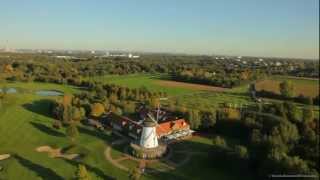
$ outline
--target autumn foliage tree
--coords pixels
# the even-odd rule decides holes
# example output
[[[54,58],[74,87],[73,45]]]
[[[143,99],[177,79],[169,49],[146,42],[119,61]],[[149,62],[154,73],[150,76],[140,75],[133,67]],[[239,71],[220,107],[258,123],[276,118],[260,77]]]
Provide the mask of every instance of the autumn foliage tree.
[[[281,95],[285,98],[292,98],[294,94],[292,93],[294,93],[293,89],[294,91],[293,85],[291,81],[284,81],[280,83],[279,88],[280,86],[280,91]]]
[[[216,122],[216,112],[214,110],[210,110],[208,111],[204,111],[200,112],[201,116],[201,126],[204,128],[209,128],[214,126]]]
[[[78,167],[77,171],[75,176],[77,180],[90,180],[92,179],[87,170],[85,166],[81,164],[79,164]]]
[[[98,117],[102,115],[105,111],[104,105],[100,103],[94,103],[91,108],[91,112],[90,115],[94,117]]]
[[[129,173],[129,179],[132,180],[139,180],[141,177],[141,171],[138,167],[134,167],[136,168],[131,169]]]
[[[4,64],[3,71],[6,73],[12,73],[14,70],[11,64],[6,64],[5,66]]]
[[[79,134],[77,126],[78,125],[74,122],[73,122],[69,124],[66,129],[66,133],[67,137],[69,137],[72,143],[73,142],[74,142],[76,138]]]
[[[192,129],[198,129],[201,123],[199,110],[193,109],[191,111],[190,109],[187,113],[187,117],[189,122]]]

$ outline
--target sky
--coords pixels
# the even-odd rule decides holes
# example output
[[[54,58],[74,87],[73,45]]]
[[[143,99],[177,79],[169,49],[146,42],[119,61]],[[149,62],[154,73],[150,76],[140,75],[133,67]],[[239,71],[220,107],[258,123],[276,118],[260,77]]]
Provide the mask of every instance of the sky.
[[[61,49],[116,50],[202,54],[247,55],[254,56],[308,58],[319,58],[319,0],[190,0],[0,0],[0,48],[7,46],[11,48]]]

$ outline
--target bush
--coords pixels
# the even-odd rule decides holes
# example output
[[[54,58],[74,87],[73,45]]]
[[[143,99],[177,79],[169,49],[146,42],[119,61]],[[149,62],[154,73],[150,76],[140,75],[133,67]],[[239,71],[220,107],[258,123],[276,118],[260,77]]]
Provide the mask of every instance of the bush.
[[[52,125],[54,128],[59,129],[63,126],[62,125],[61,121],[58,120],[54,120],[53,124]]]

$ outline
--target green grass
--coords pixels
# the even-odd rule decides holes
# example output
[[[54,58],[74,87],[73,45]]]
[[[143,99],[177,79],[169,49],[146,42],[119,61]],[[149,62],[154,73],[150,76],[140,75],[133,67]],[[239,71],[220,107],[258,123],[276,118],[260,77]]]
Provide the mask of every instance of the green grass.
[[[162,171],[160,170],[164,171],[168,171],[170,170],[169,167],[164,163],[166,162],[157,161],[159,162],[155,162],[147,164],[147,168],[149,168],[155,170]]]
[[[216,162],[205,156],[197,156],[195,155],[191,157],[190,161],[186,164],[174,170],[166,172],[167,173],[161,173],[157,174],[157,179],[175,180],[190,179],[196,180],[209,179],[215,179],[224,180],[239,179],[240,176],[242,178],[240,179],[245,179],[249,180],[253,179],[252,177],[247,175],[241,174],[241,172],[237,172],[231,173],[229,169],[225,168],[221,168],[220,165],[221,162]]]
[[[154,81],[160,79],[161,75],[140,74],[139,74],[134,74],[130,75],[114,75],[98,76],[90,78],[88,78],[89,80],[119,85],[131,88],[138,88],[145,87],[149,90],[152,91],[160,91],[168,93],[170,95],[180,95],[184,94],[191,93],[194,91],[192,90],[183,88],[171,87],[165,87],[158,84]]]
[[[35,95],[31,93],[18,94],[7,95],[6,105],[1,107],[0,122],[0,153],[10,153],[16,157],[0,162],[0,166],[4,167],[4,170],[0,172],[0,179],[21,180],[37,179],[38,176],[44,179],[71,179],[76,171],[77,163],[72,161],[66,161],[62,159],[50,159],[46,153],[39,153],[34,150],[39,146],[46,145],[54,145],[60,147],[65,147],[70,144],[69,140],[65,137],[64,129],[58,130],[52,129],[52,118],[47,116],[50,112],[49,98]],[[104,157],[105,143],[110,139],[109,135],[102,135],[94,131],[82,127],[80,134],[76,142],[90,154],[83,160],[94,179],[103,179],[107,176],[114,176],[125,180],[127,176],[126,173],[112,166]],[[60,90],[65,90],[65,92],[75,92],[76,90],[70,87],[48,84],[36,84],[41,89],[46,88]],[[29,85],[27,84],[17,83],[12,87],[19,87],[35,89],[35,84]],[[25,106],[34,102],[39,102],[33,106]]]
[[[186,155],[183,153],[174,153],[173,151],[172,157],[170,159],[172,162],[177,163],[181,162],[182,161],[186,158]]]
[[[121,157],[123,157],[124,148],[129,145],[125,143],[125,144],[116,145],[115,144],[111,150],[111,156],[113,159],[117,159]]]
[[[132,169],[139,166],[139,163],[136,161],[128,159],[122,161],[120,161],[120,164],[128,168],[128,169]]]
[[[245,94],[247,91],[247,85],[245,85],[222,92],[207,91],[201,90],[196,90],[188,88],[180,87],[173,87],[163,86],[157,83],[157,80],[161,79],[164,75],[155,74],[157,75],[147,74],[135,74],[131,75],[113,75],[99,76],[90,78],[90,80],[99,81],[99,82],[115,84],[131,88],[136,88],[145,87],[151,91],[160,91],[165,92],[169,95],[169,99],[174,102],[178,101],[184,104],[188,107],[193,108],[216,108],[220,103],[231,102],[239,105],[242,104],[247,104],[251,101],[249,97]]]

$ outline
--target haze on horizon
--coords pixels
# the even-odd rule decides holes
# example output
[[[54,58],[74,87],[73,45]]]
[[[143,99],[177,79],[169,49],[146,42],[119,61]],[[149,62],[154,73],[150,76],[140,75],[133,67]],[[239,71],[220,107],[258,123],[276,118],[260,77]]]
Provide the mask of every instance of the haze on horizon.
[[[259,1],[253,0],[231,0],[227,1],[219,0],[186,1],[174,0],[151,1],[147,0],[134,1],[130,0],[109,1],[89,0],[58,0],[52,1],[22,0],[2,0],[0,8],[0,48],[4,47],[7,40],[9,46],[13,48],[66,49],[102,49],[183,53],[214,54],[262,56],[306,58],[319,59],[319,0],[263,0]]]

